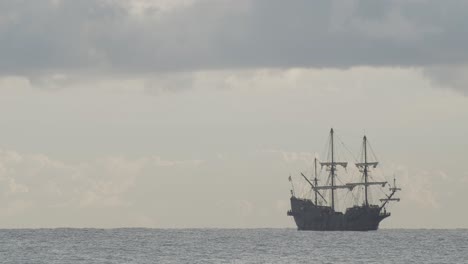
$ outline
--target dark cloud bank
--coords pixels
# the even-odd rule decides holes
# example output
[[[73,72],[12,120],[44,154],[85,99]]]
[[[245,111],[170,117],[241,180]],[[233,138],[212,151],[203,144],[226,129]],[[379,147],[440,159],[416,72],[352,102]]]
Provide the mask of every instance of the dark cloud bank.
[[[320,1],[298,0],[293,1],[271,0],[199,0],[190,5],[164,12],[153,7],[138,15],[130,13],[126,1],[94,0],[34,0],[0,1],[0,74],[29,76],[60,73],[91,74],[145,74],[159,72],[233,68],[278,67],[323,67],[342,68],[361,65],[378,66],[427,67],[425,74],[438,76],[437,81],[446,78],[447,67],[458,67],[468,62],[468,15],[468,1]]]

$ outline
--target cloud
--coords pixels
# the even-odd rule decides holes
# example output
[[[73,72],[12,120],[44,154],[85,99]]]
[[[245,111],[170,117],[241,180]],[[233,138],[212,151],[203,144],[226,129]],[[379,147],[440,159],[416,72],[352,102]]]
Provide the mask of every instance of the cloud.
[[[441,189],[451,185],[456,184],[456,180],[449,176],[446,172],[439,170],[433,170],[429,171],[420,169],[416,170],[412,170],[402,165],[393,167],[395,172],[398,186],[403,188],[402,192],[397,195],[402,198],[402,201],[408,205],[412,205],[418,208],[435,209],[441,209],[442,205],[446,203],[446,193],[440,191]]]
[[[466,63],[468,58],[465,48],[468,44],[468,20],[465,15],[468,3],[460,1],[398,1],[386,2],[364,1],[300,1],[288,2],[272,0],[213,1],[209,0],[187,1],[157,1],[85,0],[81,1],[63,0],[58,1],[39,0],[35,1],[5,1],[0,4],[0,40],[2,44],[0,51],[0,75],[25,75],[35,78],[45,75],[54,76],[49,78],[65,81],[68,75],[83,74],[89,77],[95,75],[145,75],[175,71],[189,71],[234,68],[333,67],[347,67],[359,65],[386,66],[421,66]]]
[[[298,162],[303,163],[309,165],[309,166],[313,164],[314,160],[318,155],[313,153],[307,152],[296,152],[286,151],[280,150],[269,149],[260,151],[261,152],[281,155],[283,162],[288,163],[294,163]]]
[[[437,66],[425,67],[422,73],[429,78],[429,79],[435,86],[440,87],[451,89],[464,95],[468,97],[468,65],[464,64],[465,65],[441,65]]]
[[[201,164],[202,160],[169,160],[156,156],[145,157],[130,159],[119,156],[112,156],[75,164],[62,162],[41,154],[21,154],[17,152],[0,150],[0,195],[4,196],[0,205],[8,208],[8,212],[14,212],[19,213],[29,205],[44,208],[94,208],[125,207],[131,206],[131,202],[125,200],[124,196],[135,186],[135,182],[149,171],[154,172],[158,168],[194,167]],[[15,209],[14,208],[16,203],[19,207]]]

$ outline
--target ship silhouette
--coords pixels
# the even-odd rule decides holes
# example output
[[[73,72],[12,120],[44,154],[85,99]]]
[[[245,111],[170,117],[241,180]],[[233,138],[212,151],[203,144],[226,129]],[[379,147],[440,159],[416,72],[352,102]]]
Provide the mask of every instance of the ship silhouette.
[[[317,170],[317,157],[314,161],[314,178],[310,180],[301,172],[301,175],[311,188],[314,194],[314,200],[306,198],[300,198],[295,196],[294,187],[291,191],[291,209],[287,213],[288,216],[292,216],[299,230],[334,231],[362,231],[377,230],[381,221],[391,215],[386,209],[386,205],[392,201],[401,201],[393,196],[402,189],[397,187],[395,178],[388,194],[383,191],[383,198],[379,199],[380,204],[371,204],[369,201],[369,191],[370,187],[375,187],[383,189],[388,185],[387,181],[373,181],[370,172],[379,165],[378,161],[368,161],[368,141],[366,136],[363,137],[361,161],[354,163],[361,176],[361,181],[342,184],[337,184],[337,175],[338,167],[347,168],[349,162],[339,161],[336,160],[334,131],[332,127],[330,131],[328,160],[323,162],[319,162],[322,168],[325,168],[328,173],[327,178],[327,184],[323,185],[318,185]],[[335,209],[338,191],[343,190],[352,192],[356,189],[364,190],[364,196],[361,204],[352,206],[347,208],[344,213]],[[348,195],[343,199],[350,199]],[[289,181],[293,182],[290,175]]]

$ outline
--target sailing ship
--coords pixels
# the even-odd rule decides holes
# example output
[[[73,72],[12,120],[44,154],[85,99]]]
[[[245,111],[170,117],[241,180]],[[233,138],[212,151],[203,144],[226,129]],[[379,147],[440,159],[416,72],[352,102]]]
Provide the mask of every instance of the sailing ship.
[[[306,198],[300,198],[295,196],[294,187],[291,191],[291,209],[287,213],[288,216],[292,216],[297,226],[298,230],[335,231],[360,231],[377,230],[381,221],[392,214],[385,209],[389,202],[396,201],[400,201],[400,198],[394,198],[395,194],[402,189],[397,187],[395,177],[387,195],[384,191],[384,198],[379,199],[380,204],[372,204],[369,200],[369,192],[370,187],[379,187],[383,189],[388,183],[385,181],[374,181],[370,175],[371,170],[378,166],[378,161],[368,161],[368,141],[366,136],[363,137],[363,152],[362,159],[354,164],[359,171],[361,176],[361,181],[342,184],[337,184],[337,172],[339,167],[347,168],[349,162],[339,161],[336,160],[334,132],[333,127],[330,132],[329,148],[329,160],[320,163],[321,166],[326,168],[327,174],[327,184],[321,186],[318,184],[317,171],[317,157],[314,161],[315,167],[314,179],[309,180],[302,172],[301,175],[310,186],[314,194],[314,200]],[[352,192],[356,189],[364,189],[363,201],[359,204],[346,208],[344,213],[336,209],[337,200],[337,195],[339,190],[345,190]],[[330,197],[325,198],[327,191]],[[291,182],[291,175],[289,179]]]

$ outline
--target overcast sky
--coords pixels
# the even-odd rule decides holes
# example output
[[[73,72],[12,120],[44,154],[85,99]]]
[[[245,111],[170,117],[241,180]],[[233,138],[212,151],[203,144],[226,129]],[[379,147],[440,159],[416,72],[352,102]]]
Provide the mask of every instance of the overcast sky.
[[[359,156],[361,136],[367,135],[382,165],[374,177],[390,180],[395,176],[403,189],[401,202],[390,206],[391,216],[380,225],[387,228],[468,228],[468,215],[466,209],[468,178],[468,32],[467,1],[396,1],[156,0],[12,0],[0,2],[0,227],[135,227],[295,227],[294,222],[285,212],[289,209],[290,185],[286,178],[292,175],[297,193],[309,196],[307,187],[298,174],[302,171],[310,175],[314,156],[323,157],[330,126],[346,145],[342,152]],[[339,176],[343,181],[355,176],[351,170],[348,176],[341,170]]]

